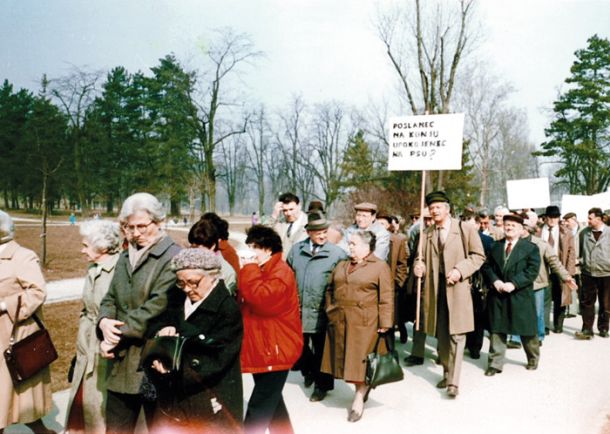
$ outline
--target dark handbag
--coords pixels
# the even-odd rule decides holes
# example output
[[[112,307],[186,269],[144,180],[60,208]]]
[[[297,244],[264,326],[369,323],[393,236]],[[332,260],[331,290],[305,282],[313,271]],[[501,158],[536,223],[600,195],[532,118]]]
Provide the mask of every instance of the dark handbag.
[[[141,360],[141,368],[149,371],[151,363],[155,360],[159,360],[168,369],[173,373],[180,371],[183,347],[188,338],[178,335],[174,336],[158,336],[147,341],[142,351]]]
[[[21,297],[19,297],[11,336],[8,347],[4,352],[7,367],[11,376],[13,383],[17,385],[26,380],[32,377],[56,360],[58,356],[49,334],[41,320],[34,313],[33,318],[38,325],[40,329],[35,332],[16,342],[15,341],[19,313],[21,305]]]
[[[393,337],[388,333],[378,334],[376,343],[373,352],[369,353],[367,357],[365,380],[366,384],[372,388],[374,388],[380,385],[399,381],[403,380],[404,376],[403,370],[399,363],[399,358],[393,344]],[[387,349],[386,354],[379,354],[378,347],[383,335]]]

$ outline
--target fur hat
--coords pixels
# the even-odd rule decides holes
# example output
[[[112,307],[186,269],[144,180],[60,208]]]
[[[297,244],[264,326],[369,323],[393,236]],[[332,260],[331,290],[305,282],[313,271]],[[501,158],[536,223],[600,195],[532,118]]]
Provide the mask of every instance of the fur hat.
[[[201,248],[188,248],[180,251],[177,255],[172,258],[170,265],[171,269],[175,272],[182,270],[189,269],[212,270],[221,270],[222,262],[219,255],[209,250]]]

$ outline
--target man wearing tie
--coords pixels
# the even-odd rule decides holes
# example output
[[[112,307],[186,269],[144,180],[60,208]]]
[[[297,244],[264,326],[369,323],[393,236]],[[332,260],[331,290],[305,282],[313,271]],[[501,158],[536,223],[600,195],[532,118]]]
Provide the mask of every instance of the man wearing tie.
[[[447,395],[454,399],[458,394],[459,380],[467,332],[474,330],[474,315],[469,278],[480,268],[486,258],[481,240],[475,227],[471,225],[461,224],[459,220],[451,218],[449,199],[443,191],[429,193],[425,199],[434,224],[424,230],[420,239],[422,255],[415,260],[413,272],[416,277],[425,277],[423,292],[423,307],[422,311],[423,331],[428,335],[437,337],[439,354],[443,370],[443,379],[437,384],[437,388],[447,388]]]
[[[523,230],[523,217],[513,214],[507,214],[503,217],[505,238],[493,243],[490,254],[482,268],[482,272],[490,289],[487,297],[490,338],[489,363],[485,376],[492,376],[502,372],[506,349],[507,335],[520,335],[527,357],[527,370],[537,370],[539,358],[539,342],[537,334],[537,322],[533,284],[539,272],[541,258],[538,247],[531,242],[521,237]]]
[[[347,254],[342,249],[327,241],[329,224],[321,211],[313,211],[308,214],[308,221],[305,228],[309,237],[295,244],[287,255],[287,262],[294,270],[297,281],[301,311],[301,316],[304,339],[304,346],[302,355],[296,366],[301,369],[306,387],[314,383],[315,387],[309,401],[315,402],[323,400],[328,392],[333,389],[334,380],[332,375],[319,372],[323,353],[327,322],[324,306],[324,297],[329,278],[337,263],[347,258]]]
[[[302,211],[299,198],[294,193],[282,193],[279,197],[271,216],[271,220],[268,224],[278,233],[282,241],[283,253],[283,258],[286,259],[286,256],[294,244],[308,237],[305,228],[307,221],[307,215]]]

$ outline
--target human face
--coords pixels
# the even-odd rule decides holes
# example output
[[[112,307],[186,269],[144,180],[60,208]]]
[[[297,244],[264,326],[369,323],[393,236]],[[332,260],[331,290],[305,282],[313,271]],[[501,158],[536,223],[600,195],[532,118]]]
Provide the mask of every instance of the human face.
[[[92,246],[86,238],[82,238],[82,246],[81,252],[87,259],[91,263],[97,263],[105,256],[105,252],[100,252]]]
[[[593,213],[588,214],[588,224],[592,229],[599,230],[603,225],[604,224],[602,218],[597,216]]]
[[[565,219],[566,226],[571,230],[573,230],[578,227],[578,223],[576,219],[577,218],[572,217],[566,220]]]
[[[449,215],[449,204],[445,202],[434,202],[428,206],[432,219],[436,224],[442,224],[446,220]]]
[[[319,230],[308,230],[307,232],[309,236],[309,237],[314,244],[323,245],[326,243],[328,234],[328,229],[323,229]]]
[[[523,225],[511,220],[506,220],[508,221],[504,222],[503,228],[507,239],[512,240],[518,239],[522,235],[523,231]]]
[[[206,296],[208,292],[212,289],[217,280],[217,277],[213,275],[207,274],[202,270],[194,269],[187,269],[183,270],[177,271],[176,276],[176,286],[184,291],[191,302],[196,303]]]
[[[282,211],[284,215],[286,222],[291,223],[297,220],[299,216],[301,210],[300,205],[295,202],[289,202],[288,204],[284,203],[282,207]]]
[[[259,263],[257,264],[262,264],[268,260],[271,256],[272,254],[271,249],[267,248],[262,248],[254,244],[248,244],[248,247],[254,252],[256,261]]]
[[[369,244],[364,242],[360,236],[354,234],[350,236],[348,246],[351,258],[359,262],[365,258],[371,252]]]
[[[355,221],[358,228],[362,229],[366,229],[372,224],[375,219],[375,215],[371,212],[370,211],[366,211],[358,210],[355,215]]]
[[[123,229],[128,236],[130,242],[140,247],[145,247],[151,244],[158,236],[160,229],[159,223],[153,221],[149,213],[143,210],[139,210],[128,217]]]
[[[546,220],[546,224],[551,228],[552,228],[558,225],[559,223],[560,218],[558,217],[548,217],[547,215]]]
[[[480,226],[481,230],[485,231],[489,229],[490,225],[490,221],[489,216],[485,216],[480,218]]]
[[[500,211],[495,214],[495,222],[497,227],[503,227],[504,221],[503,223],[503,219],[504,213]]]

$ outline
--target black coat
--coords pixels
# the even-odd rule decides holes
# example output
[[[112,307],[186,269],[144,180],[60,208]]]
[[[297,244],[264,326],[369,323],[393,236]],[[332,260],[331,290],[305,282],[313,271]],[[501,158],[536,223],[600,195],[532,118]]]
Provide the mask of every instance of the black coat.
[[[158,408],[155,417],[155,430],[162,432],[169,429],[173,432],[233,432],[241,430],[243,415],[243,392],[240,362],[240,354],[243,331],[243,324],[238,305],[221,280],[197,309],[185,321],[184,306],[186,294],[175,286],[169,293],[167,310],[155,325],[156,330],[169,326],[175,326],[179,335],[189,338],[183,347],[181,368],[177,376],[161,375],[149,370],[152,382],[157,386],[158,400]]]
[[[525,239],[520,239],[514,247],[505,264],[505,239],[493,242],[490,254],[482,268],[482,272],[489,287],[487,302],[489,326],[489,332],[510,334],[524,336],[533,336],[537,335],[535,300],[533,290],[533,283],[538,275],[541,258],[538,247]],[[497,280],[512,282],[515,286],[515,290],[510,293],[499,293],[492,285]]]

